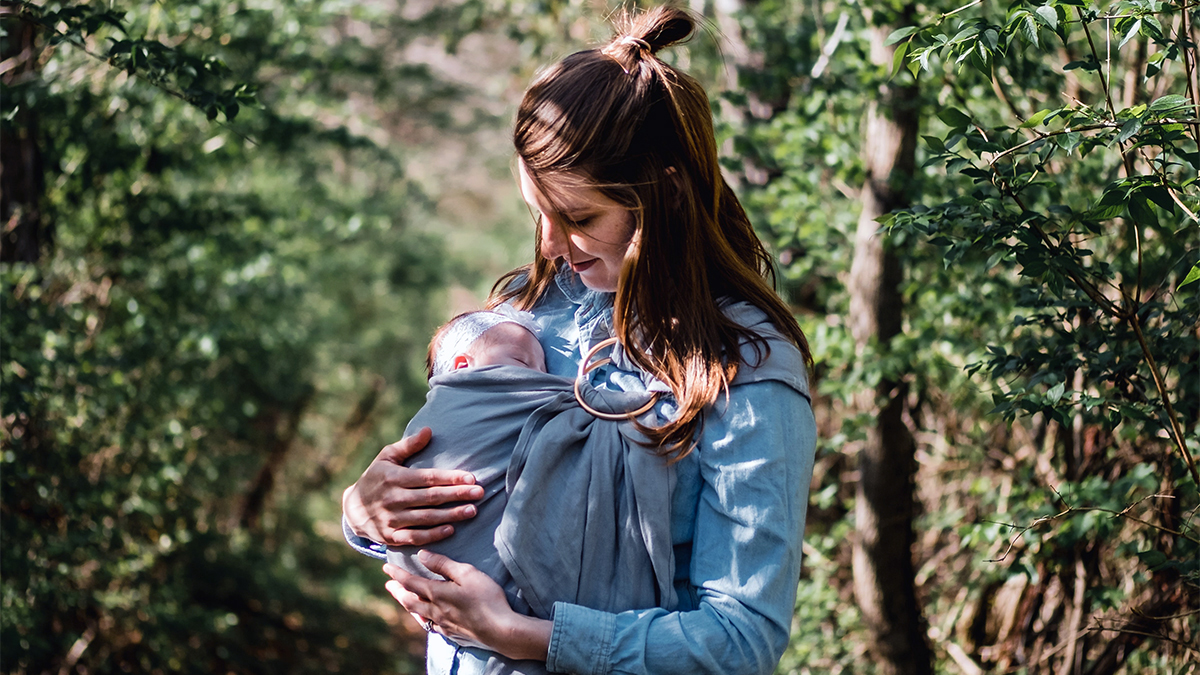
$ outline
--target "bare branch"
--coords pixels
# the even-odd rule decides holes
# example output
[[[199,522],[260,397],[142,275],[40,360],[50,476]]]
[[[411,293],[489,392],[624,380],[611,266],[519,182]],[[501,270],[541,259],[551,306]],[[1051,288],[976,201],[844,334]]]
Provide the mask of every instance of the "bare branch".
[[[1160,633],[1153,633],[1131,629],[1126,627],[1108,627],[1098,624],[1088,628],[1087,631],[1091,632],[1114,633],[1119,633],[1154,639],[1174,644],[1184,648],[1191,653],[1200,654],[1200,650],[1198,650],[1191,644],[1181,641]]]
[[[1050,488],[1064,504],[1065,508],[1060,512],[1050,516],[1042,516],[1024,526],[998,521],[984,520],[980,522],[999,524],[1020,531],[1010,539],[1008,546],[1000,557],[983,561],[990,563],[1003,562],[1026,532],[1038,527],[1043,524],[1077,513],[1098,512],[1111,514],[1115,518],[1119,517],[1157,530],[1170,535],[1181,538],[1196,544],[1200,544],[1200,539],[1188,535],[1182,532],[1149,522],[1129,514],[1130,510],[1150,499],[1176,499],[1173,495],[1154,494],[1142,498],[1128,505],[1121,512],[1101,507],[1089,506],[1077,507],[1071,506],[1057,489],[1050,485]]]

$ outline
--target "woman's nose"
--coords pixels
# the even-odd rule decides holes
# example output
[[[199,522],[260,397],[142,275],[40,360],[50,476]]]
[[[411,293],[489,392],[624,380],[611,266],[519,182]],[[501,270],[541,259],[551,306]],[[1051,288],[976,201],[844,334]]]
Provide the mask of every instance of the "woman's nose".
[[[542,256],[551,260],[565,256],[567,251],[567,241],[566,236],[561,227],[553,223],[550,219],[543,216],[540,222],[540,248]]]

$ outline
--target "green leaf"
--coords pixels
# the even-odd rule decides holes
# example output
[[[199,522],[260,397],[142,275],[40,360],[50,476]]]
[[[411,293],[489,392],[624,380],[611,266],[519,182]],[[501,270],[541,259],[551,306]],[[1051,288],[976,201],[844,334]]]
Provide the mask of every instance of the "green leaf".
[[[1031,14],[1026,14],[1021,24],[1021,29],[1024,36],[1035,48],[1039,47],[1038,36],[1038,24]]]
[[[1172,147],[1172,153],[1190,164],[1195,170],[1200,171],[1200,151],[1196,152],[1186,152],[1178,147]]]
[[[1069,154],[1078,147],[1082,139],[1082,134],[1078,132],[1069,132],[1055,137],[1055,143],[1061,148]]]
[[[987,49],[994,52],[998,48],[999,40],[999,34],[996,30],[989,28],[980,33],[981,46],[986,46]]]
[[[1150,104],[1149,109],[1152,112],[1163,112],[1172,111],[1186,107],[1188,104],[1188,99],[1181,95],[1169,95],[1158,98]]]
[[[1156,226],[1158,222],[1157,216],[1151,208],[1149,200],[1139,192],[1132,195],[1127,204],[1130,216],[1136,224],[1146,226]]]
[[[1163,28],[1160,22],[1152,15],[1147,15],[1142,17],[1143,27],[1143,34],[1146,34],[1148,37],[1161,39],[1164,34]]]
[[[1175,204],[1168,190],[1161,185],[1150,185],[1142,188],[1139,192],[1146,195],[1152,202],[1168,213],[1174,213]]]
[[[946,152],[946,148],[941,138],[935,136],[925,135],[921,137],[923,138],[931,150],[937,153],[942,153]]]
[[[1142,25],[1141,19],[1136,20],[1132,26],[1120,43],[1118,49],[1122,48],[1132,39],[1137,36]]]
[[[1051,111],[1050,109],[1044,109],[1035,113],[1019,126],[1019,128],[1030,128],[1035,127],[1042,123],[1042,122]]]
[[[893,57],[891,71],[889,77],[894,78],[904,63],[905,56],[907,55],[911,42],[905,42],[896,48]]]
[[[1095,60],[1089,57],[1088,59],[1071,61],[1064,66],[1062,70],[1067,71],[1077,69],[1082,69],[1086,71],[1094,72],[1100,70],[1100,64]]]
[[[909,60],[907,64],[907,68],[915,79],[918,76],[922,66],[927,64],[927,56],[928,52],[925,52],[922,56],[920,60],[914,59]]]
[[[1134,118],[1126,121],[1122,126],[1117,137],[1117,143],[1123,143],[1128,140],[1140,131],[1143,127],[1143,123],[1141,119]]]
[[[1048,390],[1046,395],[1051,405],[1055,405],[1061,400],[1065,392],[1065,382],[1060,382]]]
[[[1057,30],[1058,24],[1058,17],[1057,13],[1053,7],[1046,5],[1048,6],[1039,6],[1034,10],[1037,16],[1052,30]]]
[[[887,38],[885,42],[885,46],[894,44],[912,35],[920,30],[921,26],[907,26],[893,31]]]
[[[1199,264],[1194,265],[1181,283],[1177,286],[1176,291],[1200,279],[1200,262]]]
[[[945,107],[938,111],[937,116],[952,129],[962,129],[971,125],[971,118],[958,109],[951,107]]]
[[[1162,566],[1168,562],[1169,558],[1161,552],[1156,550],[1142,551],[1137,553],[1138,558],[1152,571]]]

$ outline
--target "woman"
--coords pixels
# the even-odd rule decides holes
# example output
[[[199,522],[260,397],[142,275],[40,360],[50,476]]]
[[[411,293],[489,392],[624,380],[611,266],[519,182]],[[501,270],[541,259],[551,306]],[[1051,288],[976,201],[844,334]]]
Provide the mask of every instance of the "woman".
[[[671,606],[613,614],[558,602],[549,621],[514,613],[497,584],[470,566],[423,552],[421,561],[448,581],[420,579],[388,566],[388,590],[430,629],[430,672],[538,671],[596,673],[770,673],[786,647],[800,567],[800,548],[816,436],[806,383],[807,343],[794,319],[766,281],[770,259],[720,172],[708,99],[698,82],[656,58],[658,50],[691,37],[695,22],[681,9],[658,8],[636,17],[624,16],[618,36],[604,48],[575,53],[540,75],[523,97],[514,132],[522,194],[539,218],[536,261],[502,279],[493,300],[531,311],[539,319],[549,372],[571,376],[589,347],[612,335],[621,341],[612,366],[601,372],[601,388],[666,391],[667,425],[645,431],[674,463],[670,518],[677,601]],[[410,470],[397,464],[429,441],[427,433],[387,446],[343,499],[347,527],[358,537],[386,543],[421,545],[450,535],[455,522],[472,516],[481,491],[466,473]]]

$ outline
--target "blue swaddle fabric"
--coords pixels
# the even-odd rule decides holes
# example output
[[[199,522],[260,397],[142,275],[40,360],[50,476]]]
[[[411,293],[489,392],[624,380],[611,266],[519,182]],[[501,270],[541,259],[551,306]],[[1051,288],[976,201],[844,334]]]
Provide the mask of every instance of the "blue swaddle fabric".
[[[673,586],[674,566],[669,517],[675,475],[664,458],[645,446],[646,439],[631,423],[601,420],[581,407],[572,393],[541,406],[528,420],[516,445],[507,475],[508,504],[495,535],[496,550],[537,617],[549,618],[555,602],[564,601],[614,612],[655,607],[673,608],[677,603]],[[581,385],[580,394],[592,409],[611,414],[637,409],[651,399],[651,394],[604,391]],[[659,422],[651,410],[640,421]]]
[[[510,366],[494,366],[458,371],[433,378],[425,406],[411,419],[406,435],[428,425],[433,431],[431,445],[404,463],[413,468],[459,469],[472,471],[485,494],[475,518],[457,524],[454,536],[424,548],[479,568],[504,588],[515,610],[548,619],[555,601],[571,602],[612,611],[673,605],[673,562],[668,517],[674,476],[663,458],[636,444],[641,438],[628,422],[598,420],[577,404],[570,379]],[[637,408],[649,395],[597,391],[584,385],[580,390],[594,409],[615,413]],[[388,560],[413,574],[436,577],[416,560],[417,547],[389,547]]]

